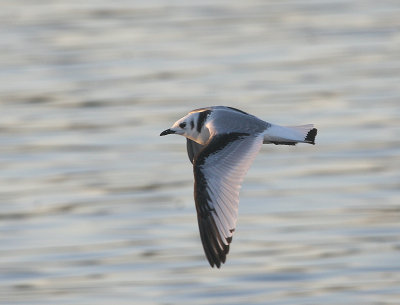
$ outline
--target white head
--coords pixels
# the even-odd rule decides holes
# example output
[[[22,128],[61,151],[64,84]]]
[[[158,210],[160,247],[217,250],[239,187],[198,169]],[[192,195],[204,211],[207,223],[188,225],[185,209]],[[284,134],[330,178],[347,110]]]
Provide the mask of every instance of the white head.
[[[192,140],[201,144],[205,144],[208,139],[210,135],[209,130],[205,127],[205,123],[211,111],[207,109],[200,109],[191,112],[185,116],[174,123],[172,127],[162,132],[160,136],[171,134],[176,134],[184,136]]]

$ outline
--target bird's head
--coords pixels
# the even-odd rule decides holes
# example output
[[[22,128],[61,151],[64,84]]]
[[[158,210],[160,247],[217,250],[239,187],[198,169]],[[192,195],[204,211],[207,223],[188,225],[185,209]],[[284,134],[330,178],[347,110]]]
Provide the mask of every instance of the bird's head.
[[[159,136],[164,136],[170,134],[176,134],[181,135],[192,140],[201,144],[204,144],[209,137],[209,133],[208,129],[204,126],[207,118],[210,112],[204,113],[207,111],[193,111],[188,114],[174,123],[170,128],[163,131]]]
[[[193,115],[189,114],[175,122],[169,129],[167,129],[160,134],[160,136],[162,136],[170,134],[176,134],[181,135],[187,137],[191,137],[194,133],[193,129],[195,129],[195,124],[194,120]]]

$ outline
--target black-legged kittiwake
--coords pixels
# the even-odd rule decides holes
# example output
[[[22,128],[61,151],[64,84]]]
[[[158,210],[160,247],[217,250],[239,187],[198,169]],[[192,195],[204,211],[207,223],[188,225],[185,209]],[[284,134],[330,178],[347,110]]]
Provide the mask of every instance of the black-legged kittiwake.
[[[206,257],[212,267],[216,266],[219,268],[225,261],[236,225],[239,200],[239,189],[246,173],[260,149],[262,144],[291,145],[298,143],[305,143],[314,144],[317,131],[312,124],[306,125],[285,127],[269,123],[245,112],[231,107],[219,106],[214,106],[194,110],[174,123],[172,127],[162,132],[160,136],[171,134],[177,134],[186,137],[188,156],[193,165],[194,177],[194,196],[201,239]]]

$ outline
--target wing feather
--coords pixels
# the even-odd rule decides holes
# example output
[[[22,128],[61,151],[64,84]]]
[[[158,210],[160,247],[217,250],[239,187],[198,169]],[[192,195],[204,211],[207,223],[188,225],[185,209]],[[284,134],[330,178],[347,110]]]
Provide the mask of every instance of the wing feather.
[[[195,185],[195,198],[200,234],[205,254],[211,266],[216,266],[219,268],[221,264],[225,262],[236,225],[238,210],[240,186],[246,173],[262,145],[263,135],[251,135],[244,133],[231,133],[214,136],[207,145],[203,147],[194,158],[193,163],[194,167]]]

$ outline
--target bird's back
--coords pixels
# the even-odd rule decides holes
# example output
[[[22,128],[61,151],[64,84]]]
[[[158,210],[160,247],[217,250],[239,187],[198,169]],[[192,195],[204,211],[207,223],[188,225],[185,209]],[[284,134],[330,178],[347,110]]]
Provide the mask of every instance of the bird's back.
[[[252,115],[237,109],[229,107],[221,106],[216,106],[214,107],[204,108],[212,111],[207,121],[206,125],[210,130],[211,134],[222,134],[236,132],[245,133],[255,135],[264,131],[270,126],[270,124]]]

